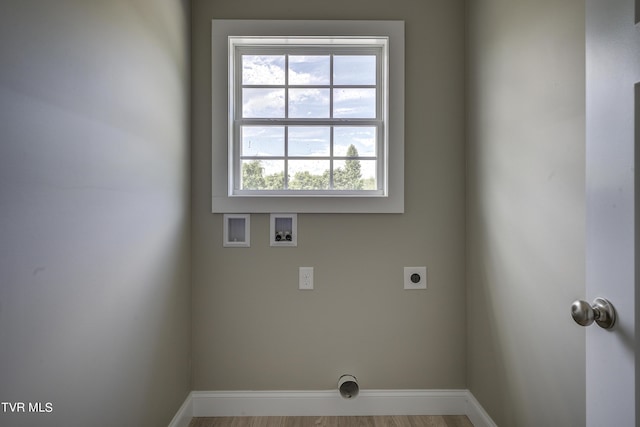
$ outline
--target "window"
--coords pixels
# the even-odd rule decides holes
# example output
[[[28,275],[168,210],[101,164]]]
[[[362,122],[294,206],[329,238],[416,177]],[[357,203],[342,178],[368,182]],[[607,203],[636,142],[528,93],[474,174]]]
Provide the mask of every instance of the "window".
[[[213,98],[213,212],[403,212],[403,113],[403,64],[391,64],[403,61],[402,23],[394,21],[245,21],[213,20],[212,94]],[[226,129],[221,129],[222,105],[226,105],[225,112]],[[226,147],[226,164],[219,160]],[[221,103],[222,89],[226,89],[225,104]],[[220,76],[223,64],[225,68],[224,79]],[[390,74],[394,71],[402,71],[401,75]],[[399,51],[393,56],[393,47]]]
[[[385,133],[387,88],[386,79],[387,38],[289,38],[275,39],[231,37],[229,46],[232,56],[230,71],[233,81],[230,91],[230,150],[232,167],[230,171],[231,196],[315,195],[348,196],[382,196],[386,195],[385,166],[386,137]]]

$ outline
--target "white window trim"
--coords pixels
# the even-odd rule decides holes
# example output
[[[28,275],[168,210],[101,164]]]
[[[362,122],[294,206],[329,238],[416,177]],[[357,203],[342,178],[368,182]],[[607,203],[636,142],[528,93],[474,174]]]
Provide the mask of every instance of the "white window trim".
[[[248,212],[348,213],[404,213],[404,21],[273,21],[251,20],[212,20],[212,209],[213,213]],[[346,197],[342,195],[306,196],[236,197],[229,196],[229,174],[231,158],[228,145],[229,138],[229,87],[233,87],[233,76],[229,74],[229,36],[264,37],[285,37],[290,36],[313,37],[333,36],[349,37],[389,37],[389,90],[387,131],[388,135],[387,151],[386,190],[385,196],[364,196]]]
[[[387,71],[388,37],[320,37],[254,38],[244,37],[229,37],[229,50],[236,57],[229,61],[229,75],[234,77],[234,85],[229,87],[229,166],[229,197],[301,197],[306,195],[314,197],[386,197],[388,190],[386,183],[386,161],[388,136],[385,125],[388,121],[388,80]],[[377,190],[314,190],[310,191],[298,190],[244,190],[239,188],[241,177],[241,152],[240,129],[244,123],[264,125],[291,126],[323,126],[327,127],[350,126],[364,126],[376,128],[377,151],[371,159],[376,161],[377,167],[376,176]],[[376,92],[376,112],[373,118],[278,118],[242,118],[242,105],[240,101],[242,92],[240,56],[245,53],[260,54],[267,52],[280,55],[291,54],[309,54],[313,50],[323,55],[334,54],[361,54],[374,55],[377,60],[377,80],[374,85]],[[346,160],[346,157],[339,158],[331,152],[328,156],[324,156],[322,160]],[[272,85],[252,85],[252,87],[270,88]],[[286,151],[282,157],[285,162],[285,171],[288,156]],[[332,80],[326,87],[334,88]],[[331,97],[329,108],[332,112]]]

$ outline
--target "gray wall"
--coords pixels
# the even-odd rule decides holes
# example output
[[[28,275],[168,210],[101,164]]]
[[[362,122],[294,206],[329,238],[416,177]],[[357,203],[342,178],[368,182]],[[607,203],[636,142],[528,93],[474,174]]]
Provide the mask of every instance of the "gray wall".
[[[166,426],[190,390],[189,367],[190,338],[189,237],[188,3],[169,0],[91,2],[18,0],[0,2],[0,297],[0,401],[52,402],[53,414],[5,414],[0,411],[1,426]]]
[[[468,387],[499,426],[583,426],[585,422],[585,353],[584,330],[572,323],[568,308],[574,299],[584,298],[584,228],[585,224],[584,175],[585,154],[584,139],[584,3],[580,0],[552,1],[475,0],[468,3],[467,59],[468,97],[467,153],[468,231],[467,293],[468,321]]]
[[[412,389],[462,388],[466,387],[464,289],[464,2],[448,0],[402,1],[370,0],[303,2],[293,0],[197,1],[192,2],[192,111],[193,115],[192,180],[193,238],[192,242],[194,390],[275,389],[334,389],[340,373],[355,373],[364,389]],[[212,19],[383,19],[406,20],[406,75],[405,142],[406,212],[402,215],[345,214],[299,214],[297,248],[270,248],[268,243],[269,215],[251,215],[251,248],[222,248],[222,216],[211,214],[211,161],[210,36]],[[423,292],[402,290],[403,266],[428,266],[429,289]],[[315,290],[311,292],[297,290],[298,266],[315,266]]]

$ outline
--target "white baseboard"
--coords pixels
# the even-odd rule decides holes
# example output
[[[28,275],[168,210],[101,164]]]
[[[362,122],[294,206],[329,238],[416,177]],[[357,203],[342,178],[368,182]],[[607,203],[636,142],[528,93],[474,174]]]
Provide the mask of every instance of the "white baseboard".
[[[468,392],[467,400],[468,398],[468,406],[466,415],[470,420],[474,427],[497,427],[497,426],[488,414],[476,399],[470,391],[466,391]]]
[[[467,391],[460,390],[362,390],[355,399],[343,399],[335,389],[327,391],[306,391],[196,392],[192,394],[194,416],[322,416],[389,415],[465,415]]]
[[[181,406],[176,414],[173,418],[168,427],[188,427],[191,420],[194,417],[193,412],[193,401],[192,396],[193,392],[190,392],[185,401]]]
[[[361,390],[359,395],[353,399],[343,399],[335,389],[326,391],[193,391],[182,406],[169,427],[186,427],[191,417],[266,416],[331,416],[384,415],[467,415],[475,427],[497,427],[468,390]]]

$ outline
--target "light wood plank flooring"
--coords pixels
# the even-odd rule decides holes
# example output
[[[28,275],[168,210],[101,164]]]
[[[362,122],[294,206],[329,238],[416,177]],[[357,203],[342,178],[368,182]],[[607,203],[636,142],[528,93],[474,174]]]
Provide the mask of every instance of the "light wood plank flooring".
[[[292,417],[213,417],[193,418],[189,427],[474,427],[466,416],[377,416],[321,417],[302,417],[294,416]]]

